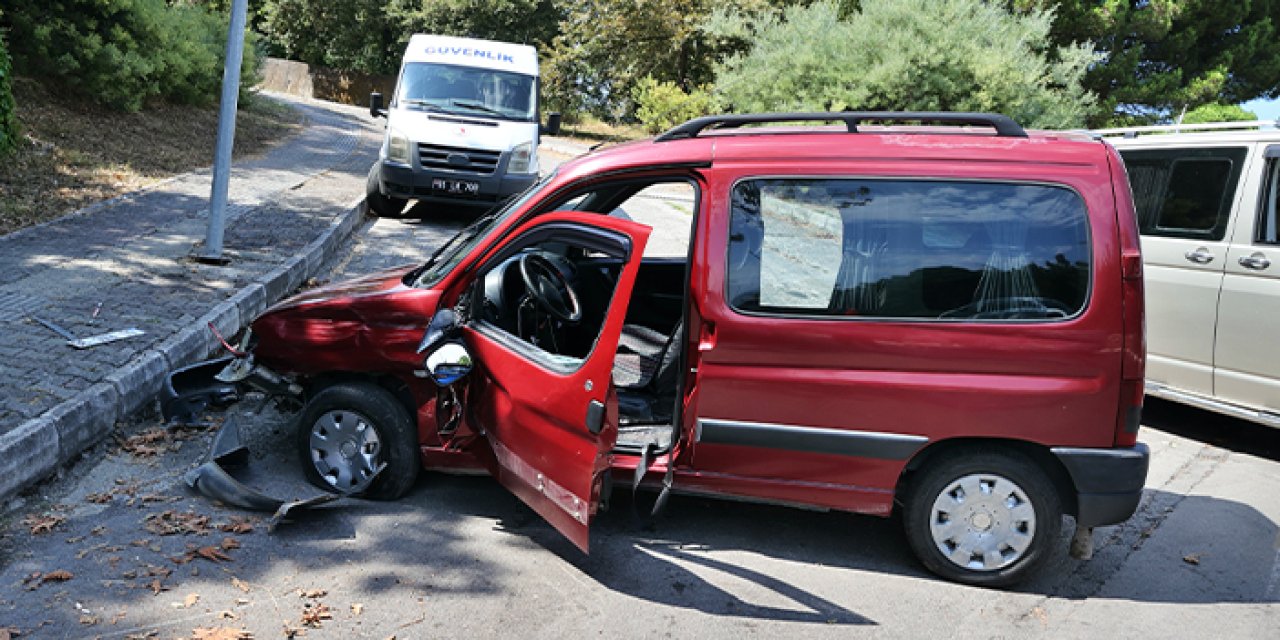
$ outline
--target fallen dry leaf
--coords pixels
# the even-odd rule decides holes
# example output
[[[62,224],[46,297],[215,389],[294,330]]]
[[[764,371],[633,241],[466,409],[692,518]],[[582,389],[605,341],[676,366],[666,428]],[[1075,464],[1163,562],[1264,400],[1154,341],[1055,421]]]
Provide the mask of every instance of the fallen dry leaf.
[[[299,590],[299,596],[303,598],[309,598],[314,599],[326,596],[328,592],[324,589],[309,589],[307,590]]]
[[[190,608],[198,602],[200,598],[199,594],[191,593],[186,596],[183,601],[183,608]]]
[[[323,620],[328,620],[332,619],[332,614],[328,605],[321,603],[309,603],[305,606],[300,622],[304,625],[317,628],[321,626]]]
[[[161,592],[170,590],[167,586],[164,586],[159,578],[155,578],[147,586],[153,591],[153,595],[159,595]]]
[[[1200,565],[1201,553],[1193,553],[1187,555],[1182,558],[1185,563],[1193,565]]]
[[[109,503],[113,500],[114,494],[110,492],[95,492],[86,495],[85,500],[88,502],[96,504],[104,504]]]
[[[100,536],[107,532],[107,528],[103,525],[99,525],[90,530],[90,535]]]
[[[242,516],[232,516],[229,521],[218,525],[218,529],[224,532],[238,534],[245,534],[253,532],[253,519]]]
[[[207,628],[200,627],[193,629],[192,640],[252,640],[253,637],[251,633],[245,630],[222,627],[216,628]]]
[[[251,587],[248,583],[238,578],[233,576],[231,579],[232,584],[243,592],[246,593],[250,592]]]
[[[74,574],[65,570],[57,570],[44,574],[41,578],[41,583],[54,582],[64,582],[70,580],[74,577]]]
[[[220,544],[221,548],[224,550],[230,550],[239,549],[241,546],[240,542],[236,539],[231,537],[224,537]]]
[[[0,627],[0,640],[12,640],[12,638],[18,637],[21,633],[18,629],[10,627]]]
[[[361,615],[364,609],[364,605],[360,603],[354,603],[350,605],[352,613],[357,616]]]
[[[199,558],[202,558],[216,563],[233,561],[231,557],[227,555],[220,549],[214,546],[206,546],[197,548],[189,548],[185,555],[172,558],[170,560],[177,564],[185,564]]]
[[[95,616],[86,615],[82,615],[79,619],[79,623],[86,626],[92,626],[98,624],[98,618]]]
[[[210,527],[209,516],[186,512],[179,512],[168,510],[163,512],[150,514],[144,519],[144,527],[151,533],[164,536],[168,535],[207,534]]]
[[[307,635],[305,629],[293,627],[286,623],[283,627],[284,637],[290,639]]]
[[[126,640],[150,640],[159,636],[159,631],[151,630],[138,633],[126,635]]]
[[[53,514],[36,515],[32,514],[23,519],[23,524],[28,527],[32,535],[39,535],[46,534],[51,532],[65,521],[65,517],[60,515]]]

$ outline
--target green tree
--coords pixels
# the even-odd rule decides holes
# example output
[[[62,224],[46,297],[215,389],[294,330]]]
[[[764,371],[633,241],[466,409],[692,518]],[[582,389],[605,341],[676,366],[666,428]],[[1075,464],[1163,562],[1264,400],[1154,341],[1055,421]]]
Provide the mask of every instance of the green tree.
[[[544,92],[551,107],[568,112],[584,110],[612,120],[631,118],[635,114],[634,91],[643,78],[650,77],[659,82],[668,82],[687,92],[712,81],[715,62],[728,53],[743,48],[743,41],[710,33],[703,26],[716,7],[725,6],[753,16],[780,3],[776,0],[583,0],[571,4],[559,26],[559,31],[544,65]]]
[[[387,4],[388,15],[406,32],[405,41],[411,33],[426,33],[488,39],[541,46],[548,45],[556,34],[564,11],[561,5],[567,3],[550,0],[391,0]]]
[[[1090,125],[1145,123],[1173,118],[1183,109],[1211,103],[1240,103],[1259,97],[1280,98],[1280,0],[1006,0],[1008,6],[1023,12],[1052,8],[1056,15],[1049,37],[1061,45],[1092,40],[1100,59],[1086,73],[1082,86],[1099,97],[1100,108],[1091,120]]]
[[[266,16],[263,26],[273,49],[288,58],[325,67],[370,73],[391,73],[396,70],[401,53],[411,33],[406,33],[387,14],[385,0],[268,0],[265,9]]]
[[[9,0],[3,22],[8,26],[16,72],[37,77],[100,104],[131,111],[139,110],[149,99],[160,99],[181,103],[204,104],[214,102],[220,91],[228,17],[193,4],[169,4],[164,0]],[[242,92],[246,92],[257,82],[258,58],[250,52],[242,67]],[[252,52],[254,39],[250,34],[246,41],[247,51]]]
[[[1182,124],[1193,124],[1219,122],[1235,122],[1254,121],[1258,119],[1256,114],[1238,105],[1231,105],[1215,103],[1208,103],[1187,112],[1182,118]]]
[[[724,33],[746,30],[755,33],[755,43],[749,52],[731,56],[717,68],[716,92],[733,111],[886,110],[997,111],[1033,127],[1066,128],[1081,126],[1093,105],[1093,97],[1079,85],[1092,54],[1088,45],[1056,48],[1053,61],[1048,60],[1051,14],[1035,11],[1016,15],[999,6],[976,0],[861,0],[859,9],[843,17],[838,2],[822,0],[807,6],[794,6],[759,18],[734,21],[732,15],[721,16],[714,30]]]
[[[3,31],[0,31],[0,157],[7,155],[16,145],[19,129],[15,111],[16,107],[11,90],[11,63],[6,45]]]

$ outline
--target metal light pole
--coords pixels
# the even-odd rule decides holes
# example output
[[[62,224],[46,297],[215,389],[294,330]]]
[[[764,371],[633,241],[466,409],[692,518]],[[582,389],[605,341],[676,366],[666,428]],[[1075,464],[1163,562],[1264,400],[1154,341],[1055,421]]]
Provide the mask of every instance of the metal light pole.
[[[200,261],[221,264],[227,262],[222,256],[222,250],[229,179],[242,62],[247,11],[247,0],[233,0],[226,50],[212,187],[210,200],[209,223],[203,255],[199,257]]]

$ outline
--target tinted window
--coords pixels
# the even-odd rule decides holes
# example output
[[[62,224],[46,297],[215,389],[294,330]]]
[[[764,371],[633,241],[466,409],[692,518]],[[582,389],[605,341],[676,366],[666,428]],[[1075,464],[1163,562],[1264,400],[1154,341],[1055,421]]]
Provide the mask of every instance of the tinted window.
[[[1221,149],[1137,150],[1121,152],[1131,182],[1141,233],[1145,235],[1220,240],[1224,237],[1229,215],[1246,150],[1242,148]]]
[[[1278,203],[1280,199],[1280,158],[1269,158],[1266,167],[1266,186],[1263,194],[1255,236],[1255,242],[1262,244],[1280,244],[1280,207]]]
[[[1086,208],[1079,196],[1069,189],[1039,185],[938,181],[833,179],[762,179],[741,182],[733,188],[727,286],[731,306],[742,311],[801,315],[931,319],[1052,319],[1073,316],[1083,308],[1087,299],[1090,258]]]

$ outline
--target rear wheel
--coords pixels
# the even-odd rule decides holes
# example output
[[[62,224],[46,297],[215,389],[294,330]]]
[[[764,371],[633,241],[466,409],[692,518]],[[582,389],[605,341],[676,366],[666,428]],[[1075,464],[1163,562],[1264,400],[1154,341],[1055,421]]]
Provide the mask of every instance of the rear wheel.
[[[925,566],[938,575],[957,582],[982,586],[1006,586],[1027,578],[1046,559],[1059,535],[1062,516],[1061,500],[1052,482],[1045,473],[1027,458],[1011,452],[977,452],[945,458],[924,469],[909,491],[904,516],[906,535],[913,550]]]
[[[419,471],[416,430],[404,406],[388,390],[371,383],[355,382],[336,384],[323,388],[310,399],[304,408],[299,422],[298,449],[308,480],[327,491],[385,500],[400,498],[413,486]],[[386,464],[380,473],[376,470]]]
[[[369,212],[381,217],[397,217],[402,214],[407,203],[406,199],[392,197],[384,195],[381,191],[380,181],[378,175],[379,165],[375,162],[368,175],[366,189],[366,200]]]

